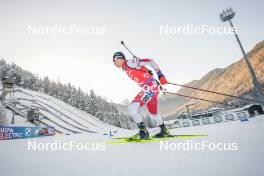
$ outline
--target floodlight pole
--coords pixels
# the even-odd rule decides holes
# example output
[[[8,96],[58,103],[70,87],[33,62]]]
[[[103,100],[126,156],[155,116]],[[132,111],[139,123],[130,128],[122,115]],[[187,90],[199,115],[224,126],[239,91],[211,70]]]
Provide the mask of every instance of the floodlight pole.
[[[231,20],[234,17],[235,13],[232,9],[233,8],[231,8],[224,10],[221,14],[220,12],[220,17],[223,22],[228,21],[230,21],[229,22],[231,26],[237,41],[242,52],[244,57],[247,64],[247,66],[251,75],[253,83],[253,92],[256,93],[257,97],[258,100],[263,102],[264,100],[264,96],[262,91],[262,87],[257,78],[253,68],[249,60],[248,56],[247,56],[240,40],[233,24]]]

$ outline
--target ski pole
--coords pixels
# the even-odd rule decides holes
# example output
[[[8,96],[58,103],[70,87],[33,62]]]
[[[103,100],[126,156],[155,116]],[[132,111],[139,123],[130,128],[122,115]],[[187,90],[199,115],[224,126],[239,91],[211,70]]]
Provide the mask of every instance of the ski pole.
[[[259,103],[264,104],[264,102],[262,102],[257,100],[246,98],[236,96],[223,93],[219,92],[212,91],[203,89],[190,86],[178,84],[174,83],[168,82],[168,84],[174,85],[187,88],[197,90],[206,92],[210,93],[217,94],[230,97],[239,99],[249,101],[255,102]]]
[[[130,50],[125,44],[124,41],[121,41],[121,43],[129,52],[133,57],[133,58],[137,58]]]
[[[234,107],[235,106],[225,103],[221,103],[223,102],[216,101],[205,99],[200,98],[186,95],[175,93],[170,92],[166,91],[165,92],[165,93],[174,95],[183,97],[188,98],[194,99],[202,101],[205,101],[218,104],[222,104],[222,105]]]

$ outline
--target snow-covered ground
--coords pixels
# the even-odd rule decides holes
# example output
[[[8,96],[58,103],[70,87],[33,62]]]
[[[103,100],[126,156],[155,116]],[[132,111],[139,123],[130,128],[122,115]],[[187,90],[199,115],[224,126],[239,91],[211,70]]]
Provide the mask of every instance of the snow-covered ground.
[[[85,112],[71,106],[64,102],[43,93],[28,90],[17,87],[15,92],[13,96],[13,101],[14,99],[18,100],[19,104],[18,103],[15,109],[25,115],[28,108],[39,107],[41,115],[45,117],[41,119],[42,124],[51,126],[55,127],[55,129],[64,134],[70,134],[87,132],[90,133],[100,133],[110,131],[121,130],[121,129],[110,125]],[[23,126],[24,125],[34,125],[27,121],[26,117],[22,117],[22,115],[15,115],[15,125]],[[10,125],[12,115],[12,111],[7,111],[7,116]],[[7,94],[6,99],[7,102],[11,102],[9,93]]]
[[[250,121],[242,123],[238,121],[195,127],[181,128],[170,131],[175,134],[207,134],[207,137],[199,137],[187,139],[178,138],[169,140],[168,143],[171,146],[181,143],[191,142],[195,144],[204,142],[215,143],[237,143],[237,151],[211,151],[207,149],[203,151],[184,151],[170,150],[168,151],[160,150],[160,142],[147,143],[106,144],[104,147],[96,151],[79,150],[65,151],[67,150],[54,151],[50,150],[46,151],[28,151],[28,141],[46,144],[58,142],[64,143],[74,141],[84,144],[87,143],[101,146],[103,142],[114,140],[109,137],[99,134],[88,133],[74,134],[69,136],[61,135],[40,138],[0,141],[1,161],[0,169],[1,175],[26,176],[36,175],[41,176],[75,175],[92,176],[118,175],[127,176],[155,175],[162,176],[188,176],[197,175],[209,176],[213,175],[220,176],[249,176],[247,175],[262,176],[264,173],[263,169],[264,155],[263,149],[264,141],[263,133],[264,125],[264,116],[260,116],[250,119]],[[119,131],[116,136],[127,135],[132,132]]]

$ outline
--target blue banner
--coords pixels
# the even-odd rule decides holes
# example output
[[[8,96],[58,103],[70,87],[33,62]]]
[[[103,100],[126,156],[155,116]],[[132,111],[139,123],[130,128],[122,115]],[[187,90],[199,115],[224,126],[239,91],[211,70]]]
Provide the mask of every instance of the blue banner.
[[[0,126],[0,140],[12,139],[23,138],[30,138],[34,137],[47,136],[54,135],[55,133],[55,128],[53,127],[41,127],[23,126]]]

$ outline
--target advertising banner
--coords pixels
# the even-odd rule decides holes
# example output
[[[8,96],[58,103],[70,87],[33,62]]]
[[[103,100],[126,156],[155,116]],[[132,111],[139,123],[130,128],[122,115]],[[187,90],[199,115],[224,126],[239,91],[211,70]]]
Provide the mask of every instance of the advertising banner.
[[[40,127],[22,126],[0,126],[0,140],[12,139],[23,138],[30,138],[34,137],[45,136],[54,135],[55,133],[55,128],[53,127]]]

